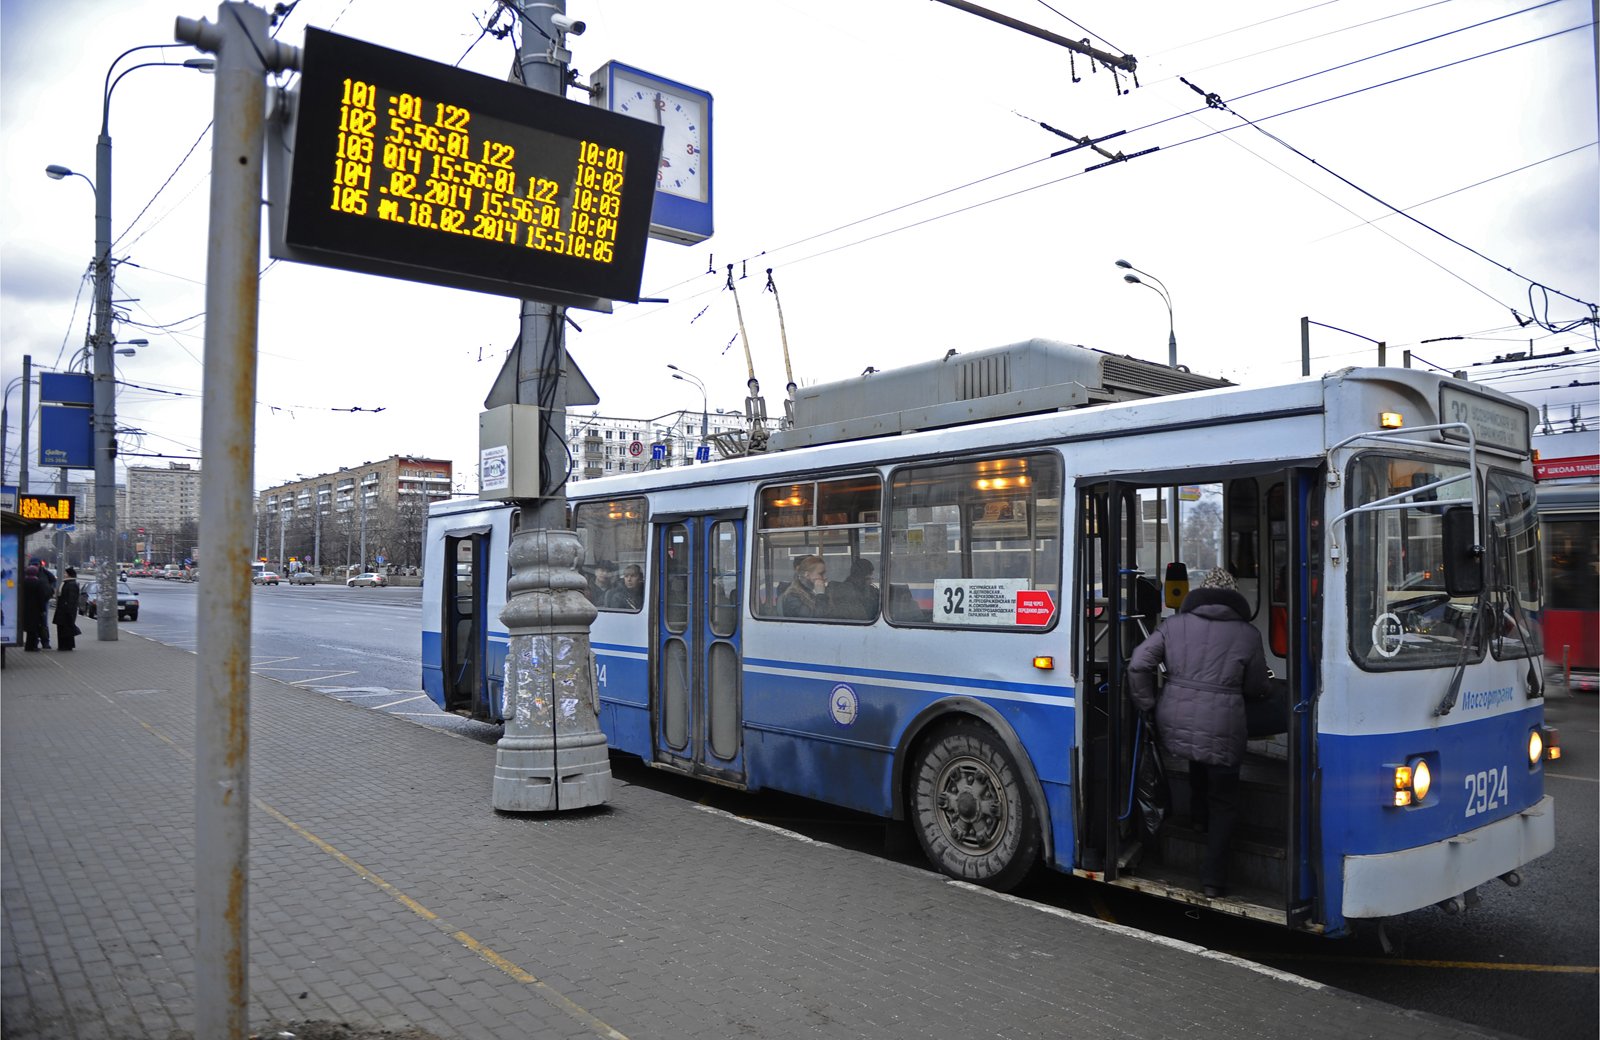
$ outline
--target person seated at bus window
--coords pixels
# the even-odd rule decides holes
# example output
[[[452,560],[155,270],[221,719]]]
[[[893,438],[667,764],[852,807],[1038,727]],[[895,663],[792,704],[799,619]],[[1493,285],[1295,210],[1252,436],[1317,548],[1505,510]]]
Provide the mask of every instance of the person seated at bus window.
[[[586,595],[595,606],[604,606],[607,595],[616,584],[617,572],[617,565],[614,561],[602,559],[595,562],[593,574],[590,578]]]
[[[641,566],[631,563],[623,569],[620,582],[613,583],[606,591],[604,601],[601,606],[610,609],[636,611],[641,608],[643,597],[643,578]]]
[[[857,557],[852,562],[849,575],[845,580],[830,587],[830,595],[834,598],[837,617],[860,620],[876,620],[880,609],[881,595],[879,587],[871,582],[874,566],[871,560],[864,557]]]
[[[1128,665],[1131,699],[1143,711],[1155,710],[1157,736],[1164,752],[1189,761],[1191,824],[1208,835],[1200,879],[1207,897],[1225,896],[1228,854],[1237,817],[1240,770],[1247,744],[1246,698],[1259,699],[1269,696],[1269,676],[1260,632],[1248,621],[1251,611],[1227,569],[1215,568],[1188,594],[1176,615],[1169,618],[1137,648]],[[1158,690],[1157,675],[1163,663],[1166,669],[1166,686]]]
[[[838,616],[836,612],[837,608],[826,577],[826,563],[819,555],[806,555],[797,559],[794,566],[795,578],[779,597],[782,616],[790,618],[826,618]]]

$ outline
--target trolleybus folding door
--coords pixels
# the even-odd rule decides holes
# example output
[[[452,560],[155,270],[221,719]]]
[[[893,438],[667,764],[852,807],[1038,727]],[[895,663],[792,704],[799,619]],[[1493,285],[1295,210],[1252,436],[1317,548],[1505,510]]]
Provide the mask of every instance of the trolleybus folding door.
[[[446,532],[442,542],[442,563],[434,569],[442,582],[440,632],[443,679],[443,710],[474,719],[494,719],[498,713],[497,696],[501,684],[488,668],[487,599],[491,528],[484,526]]]
[[[681,770],[738,784],[744,781],[742,737],[742,647],[745,511],[735,510],[709,514],[655,516],[655,564],[651,696],[654,760]]]

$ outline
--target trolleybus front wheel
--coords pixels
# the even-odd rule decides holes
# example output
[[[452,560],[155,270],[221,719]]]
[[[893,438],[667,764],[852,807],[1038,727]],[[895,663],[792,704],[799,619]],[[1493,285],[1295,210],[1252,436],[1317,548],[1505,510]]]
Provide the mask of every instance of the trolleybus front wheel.
[[[920,844],[930,861],[947,875],[1004,891],[1016,886],[1034,865],[1040,850],[1039,827],[1035,808],[1024,790],[1021,774],[1010,752],[991,730],[976,722],[960,722],[940,730],[923,745],[914,764],[911,815]]]

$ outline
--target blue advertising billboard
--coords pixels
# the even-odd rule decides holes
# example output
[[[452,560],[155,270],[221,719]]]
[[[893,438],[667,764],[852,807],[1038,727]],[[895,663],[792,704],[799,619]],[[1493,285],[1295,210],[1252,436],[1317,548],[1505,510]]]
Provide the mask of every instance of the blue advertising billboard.
[[[42,405],[40,410],[39,462],[42,467],[88,469],[93,469],[93,409],[72,406],[54,405]]]
[[[40,394],[41,401],[46,402],[91,406],[93,402],[93,377],[87,373],[57,373],[41,372],[39,376]]]

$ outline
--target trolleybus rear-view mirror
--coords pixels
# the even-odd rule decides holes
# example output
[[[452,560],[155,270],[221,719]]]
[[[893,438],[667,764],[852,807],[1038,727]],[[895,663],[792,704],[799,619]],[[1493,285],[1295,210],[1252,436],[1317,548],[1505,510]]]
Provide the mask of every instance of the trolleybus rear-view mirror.
[[[1477,596],[1483,589],[1483,568],[1482,549],[1477,540],[1472,509],[1467,506],[1454,506],[1444,510],[1442,527],[1443,547],[1443,566],[1446,592],[1452,597]]]

